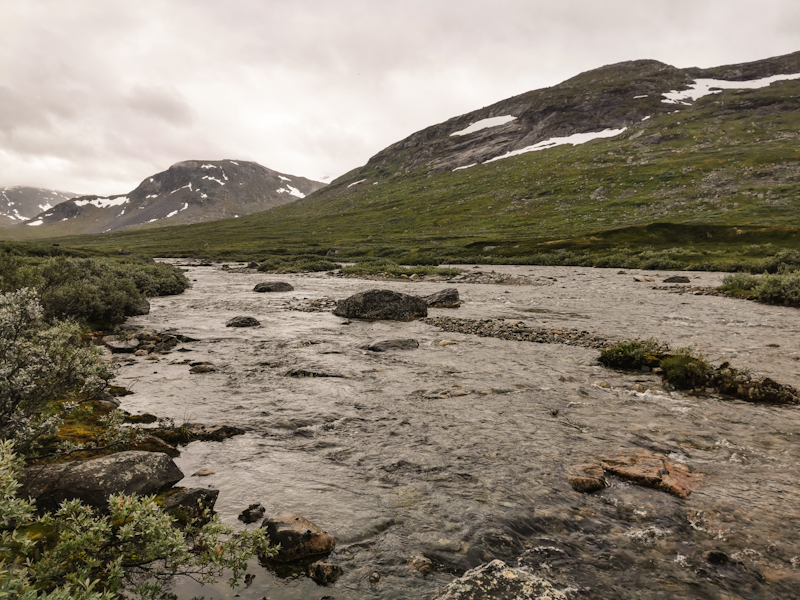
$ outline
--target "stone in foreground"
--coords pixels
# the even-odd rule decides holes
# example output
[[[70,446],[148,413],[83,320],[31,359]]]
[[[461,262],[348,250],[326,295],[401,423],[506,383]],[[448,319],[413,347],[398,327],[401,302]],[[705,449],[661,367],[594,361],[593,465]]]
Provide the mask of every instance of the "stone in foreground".
[[[263,282],[265,283],[260,283],[255,286],[253,291],[261,293],[268,292],[286,292],[293,291],[294,287],[290,284],[286,282]]]
[[[597,491],[606,487],[606,483],[603,470],[601,466],[592,464],[585,464],[573,468],[573,472],[568,477],[568,482],[575,491],[583,493],[591,493]]]
[[[253,317],[247,316],[238,316],[231,319],[226,323],[226,327],[256,327],[261,325],[259,321]]]
[[[433,600],[566,600],[567,596],[552,586],[548,581],[537,576],[519,569],[511,568],[498,559],[466,572],[461,578],[455,580],[442,589]]]
[[[110,340],[105,342],[105,345],[109,348],[112,353],[134,353],[139,346],[140,342],[134,338],[126,340]]]
[[[410,321],[417,317],[427,317],[427,302],[422,298],[388,290],[373,289],[356,294],[338,303],[333,313],[338,316],[348,318],[375,319],[383,319],[403,321]]]
[[[679,464],[673,464],[665,457],[643,449],[631,454],[622,454],[607,458],[602,462],[602,468],[607,472],[640,485],[660,490],[685,499],[690,495],[700,476],[690,472],[688,468]]]
[[[93,507],[106,508],[109,494],[144,495],[156,493],[173,485],[185,476],[167,454],[136,451],[127,451],[96,459],[33,467],[29,467],[22,472],[20,479],[21,486],[20,497],[33,497],[39,511],[55,511],[63,500],[77,499]]]
[[[329,554],[335,548],[335,541],[329,534],[300,515],[285,515],[274,517],[267,517],[260,526],[267,531],[271,544],[280,544],[281,548],[276,556],[271,559],[281,562],[288,562],[308,557]]]
[[[427,296],[423,297],[427,303],[428,307],[435,308],[456,308],[460,307],[460,299],[458,291],[456,288],[448,288]]]

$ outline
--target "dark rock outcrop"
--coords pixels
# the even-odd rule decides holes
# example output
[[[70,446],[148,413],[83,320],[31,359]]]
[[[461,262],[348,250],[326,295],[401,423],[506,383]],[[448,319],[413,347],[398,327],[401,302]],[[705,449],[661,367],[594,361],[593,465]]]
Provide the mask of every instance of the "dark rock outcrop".
[[[253,523],[264,517],[265,511],[265,507],[259,503],[255,503],[250,505],[238,515],[238,519],[247,524]]]
[[[435,596],[433,600],[496,600],[500,599],[529,600],[566,600],[567,596],[558,590],[548,581],[530,573],[522,570],[509,567],[499,559],[467,571],[461,578],[455,580],[446,586]]]
[[[179,426],[150,429],[152,433],[167,442],[174,445],[184,444],[194,441],[222,441],[230,437],[243,434],[245,430],[233,426],[217,424],[185,423]]]
[[[272,544],[280,544],[281,548],[273,560],[281,562],[288,562],[307,557],[329,554],[335,548],[335,541],[329,534],[300,515],[285,515],[287,516],[267,517],[260,526],[265,529]]]
[[[383,319],[403,321],[410,321],[417,317],[427,317],[427,302],[422,298],[388,290],[374,289],[358,293],[338,303],[333,313],[338,316],[348,318],[375,319]]]
[[[419,341],[412,339],[393,339],[389,340],[383,340],[377,341],[361,346],[362,349],[374,352],[384,352],[392,350],[411,350],[419,348]]]
[[[456,288],[448,288],[427,296],[423,297],[427,303],[428,307],[435,308],[456,308],[460,307],[460,299],[458,291]]]
[[[21,485],[20,496],[34,498],[39,511],[55,511],[63,500],[78,499],[91,506],[106,508],[109,494],[132,494],[145,495],[158,492],[173,485],[185,476],[167,454],[136,451],[127,451],[96,459],[32,467],[23,470],[19,479]]]
[[[226,323],[226,327],[256,327],[261,325],[259,321],[253,317],[247,316],[238,316],[231,319]]]
[[[326,562],[317,561],[309,565],[307,572],[310,578],[318,584],[324,586],[336,582],[343,573],[343,569],[338,565]]]
[[[662,281],[665,283],[690,283],[690,279],[685,276],[669,276]]]
[[[286,282],[264,282],[256,285],[252,291],[262,293],[267,292],[286,292],[293,291],[294,287],[290,284]]]

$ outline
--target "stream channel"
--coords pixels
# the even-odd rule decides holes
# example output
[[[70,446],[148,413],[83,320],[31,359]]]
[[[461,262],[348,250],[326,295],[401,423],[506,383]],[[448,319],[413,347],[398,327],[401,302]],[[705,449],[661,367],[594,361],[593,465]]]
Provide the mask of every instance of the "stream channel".
[[[679,598],[799,598],[800,590],[800,407],[760,405],[713,395],[693,395],[664,389],[657,374],[614,371],[599,365],[597,348],[501,339],[446,331],[418,320],[410,322],[346,320],[314,306],[377,287],[421,296],[456,286],[463,302],[458,309],[430,309],[429,315],[523,324],[555,330],[576,329],[614,340],[653,337],[675,348],[693,346],[716,364],[724,361],[800,388],[800,310],[714,296],[655,289],[669,273],[569,267],[463,266],[464,272],[525,278],[525,285],[463,281],[376,281],[319,274],[274,275],[184,264],[193,286],[181,295],[151,299],[151,314],[130,319],[129,326],[156,331],[170,330],[197,339],[166,355],[123,358],[115,382],[135,392],[123,398],[122,409],[185,421],[231,424],[247,432],[220,443],[194,442],[175,460],[187,477],[178,485],[220,489],[216,509],[224,522],[242,528],[236,516],[251,503],[261,502],[270,514],[301,514],[333,535],[338,545],[328,559],[345,570],[337,583],[322,588],[304,575],[281,577],[252,559],[250,585],[232,590],[223,583],[205,587],[179,580],[173,590],[180,598],[306,599],[429,598],[463,571],[495,558],[536,571],[572,598],[622,599]],[[611,477],[607,488],[591,494],[576,493],[566,481],[571,466],[644,448],[698,473],[699,483],[687,500]],[[360,348],[373,340],[417,339],[419,349],[376,353]],[[294,292],[254,293],[253,286],[263,281],[287,281]],[[689,272],[692,286],[719,286],[723,274]],[[238,315],[257,317],[260,328],[225,328],[225,322]],[[408,564],[413,557],[428,557],[435,570],[425,575]],[[216,372],[190,375],[189,362],[212,362]],[[215,473],[206,477],[190,476],[202,467]],[[298,369],[321,376],[287,376]]]

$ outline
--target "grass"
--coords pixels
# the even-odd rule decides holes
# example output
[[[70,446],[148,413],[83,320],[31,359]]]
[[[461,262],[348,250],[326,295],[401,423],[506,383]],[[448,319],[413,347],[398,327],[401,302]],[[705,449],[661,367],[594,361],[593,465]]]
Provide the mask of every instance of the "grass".
[[[767,273],[759,276],[740,273],[725,276],[722,286],[718,289],[736,297],[750,298],[764,303],[800,307],[800,272],[784,272],[772,274]]]

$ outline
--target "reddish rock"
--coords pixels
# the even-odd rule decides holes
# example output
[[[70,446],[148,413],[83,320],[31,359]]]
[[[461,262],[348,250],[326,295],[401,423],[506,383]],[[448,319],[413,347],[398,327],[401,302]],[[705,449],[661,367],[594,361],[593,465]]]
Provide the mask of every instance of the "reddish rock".
[[[637,484],[667,492],[682,498],[687,498],[699,481],[700,476],[690,472],[688,468],[682,465],[671,463],[665,456],[656,454],[643,449],[631,454],[620,454],[605,459],[602,463],[602,468],[607,472]]]
[[[568,482],[574,490],[583,493],[589,493],[597,491],[606,487],[606,483],[603,469],[600,465],[592,464],[585,464],[574,467],[571,474],[568,477]]]

